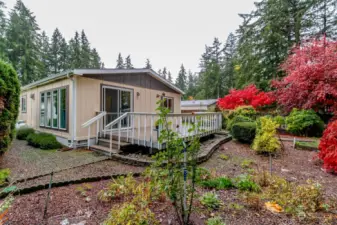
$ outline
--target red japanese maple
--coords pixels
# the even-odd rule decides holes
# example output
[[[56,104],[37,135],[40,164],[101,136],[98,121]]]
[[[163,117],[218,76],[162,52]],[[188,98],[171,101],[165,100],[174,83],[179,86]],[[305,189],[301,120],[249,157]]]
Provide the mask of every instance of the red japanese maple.
[[[322,161],[323,159],[323,166],[326,170],[331,171],[337,173],[337,120],[335,121],[330,123],[325,131],[324,130],[323,136],[320,141],[319,148],[320,151],[318,156]]]
[[[320,109],[332,112],[337,112],[337,41],[329,41],[324,38],[320,40],[313,40],[293,49],[292,53],[282,65],[281,68],[286,72],[287,76],[280,81],[273,81],[272,85],[276,88],[275,95],[278,103],[283,106],[286,111],[290,111],[294,108],[308,109],[312,108],[316,111]]]
[[[245,88],[241,90],[232,89],[229,94],[223,97],[218,99],[217,104],[220,109],[234,109],[239,106],[247,105],[251,105],[255,108],[261,107],[263,106],[272,104],[275,101],[271,94],[263,92],[258,89],[257,89],[255,85],[250,85]]]

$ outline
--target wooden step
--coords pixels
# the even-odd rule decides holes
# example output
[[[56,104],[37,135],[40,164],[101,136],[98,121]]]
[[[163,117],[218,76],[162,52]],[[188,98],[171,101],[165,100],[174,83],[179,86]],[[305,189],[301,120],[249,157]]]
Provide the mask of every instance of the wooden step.
[[[108,147],[109,149],[110,145],[110,140],[108,139],[99,139],[98,141],[98,145],[105,146],[103,147]],[[114,140],[111,141],[112,145],[112,148],[116,148],[117,150],[118,146],[118,141]],[[122,142],[121,140],[120,145],[120,147],[123,148],[129,146],[130,144],[126,142]]]
[[[92,145],[91,144],[90,149],[108,156],[111,156],[111,154],[117,154],[118,152],[118,150],[113,148],[113,149],[110,150],[110,148],[104,146],[98,145]]]

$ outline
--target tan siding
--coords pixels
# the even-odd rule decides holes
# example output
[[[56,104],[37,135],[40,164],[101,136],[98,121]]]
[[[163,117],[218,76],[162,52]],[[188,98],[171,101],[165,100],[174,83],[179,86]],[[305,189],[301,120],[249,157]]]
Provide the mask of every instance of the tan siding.
[[[133,89],[134,112],[148,112],[154,113],[157,106],[156,103],[159,99],[156,95],[161,95],[165,92],[165,96],[174,98],[174,113],[181,113],[180,108],[180,101],[181,95],[176,93],[170,92],[166,92],[139,87],[132,86],[124,84],[116,83],[102,80],[79,77],[77,83],[77,140],[85,139],[87,138],[88,130],[81,127],[82,124],[91,118],[95,116],[97,112],[101,111],[101,107],[100,103],[101,99],[101,85],[108,85],[123,88]],[[95,135],[96,126],[92,126],[91,136]],[[139,92],[140,96],[137,96],[137,92]]]
[[[71,127],[70,125],[69,127],[69,131],[56,131],[58,130],[40,128],[39,126],[40,104],[40,94],[41,92],[65,86],[69,86],[69,102],[71,102],[72,90],[72,83],[70,79],[63,79],[40,87],[36,87],[32,89],[26,91],[22,91],[21,96],[27,95],[27,112],[22,114],[21,109],[21,105],[18,119],[26,121],[27,124],[37,130],[42,131],[48,132],[61,137],[70,138],[70,133]],[[69,104],[69,122],[68,120],[69,125],[71,124],[71,104]],[[34,99],[30,98],[33,93],[34,95]],[[21,104],[21,100],[20,98],[20,102]]]

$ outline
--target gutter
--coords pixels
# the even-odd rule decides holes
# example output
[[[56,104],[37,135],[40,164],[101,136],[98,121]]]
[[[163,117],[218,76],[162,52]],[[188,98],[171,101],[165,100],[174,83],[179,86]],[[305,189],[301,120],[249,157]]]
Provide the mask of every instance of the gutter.
[[[69,73],[66,75],[72,82],[72,116],[71,114],[72,120],[72,127],[71,138],[71,142],[69,146],[69,147],[74,148],[76,148],[76,143],[75,145],[76,137],[76,122],[77,102],[77,80],[78,79],[74,78],[73,73]],[[71,74],[72,76],[72,77],[70,76]]]

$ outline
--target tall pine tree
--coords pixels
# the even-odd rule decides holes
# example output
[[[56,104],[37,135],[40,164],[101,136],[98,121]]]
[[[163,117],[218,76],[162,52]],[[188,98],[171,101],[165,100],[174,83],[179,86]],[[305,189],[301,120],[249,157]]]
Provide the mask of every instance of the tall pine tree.
[[[123,58],[121,54],[122,53],[119,53],[116,66],[117,69],[124,69],[125,67]]]
[[[126,68],[127,69],[133,69],[134,68],[132,62],[131,61],[131,57],[129,54],[126,58],[126,63],[125,61],[126,66],[125,64]]]
[[[7,23],[6,18],[4,11],[5,5],[2,0],[1,2],[0,0],[0,59],[4,59],[6,56],[5,57],[6,40],[5,34],[6,24]]]
[[[178,76],[175,83],[176,86],[183,91],[187,90],[186,89],[186,83],[187,79],[186,75],[186,71],[183,65],[183,63],[180,68],[180,70],[178,74]]]
[[[53,74],[57,74],[58,73],[62,70],[61,67],[61,45],[63,37],[62,36],[58,28],[56,28],[52,36],[50,48],[50,69]]]
[[[39,38],[39,27],[33,14],[23,3],[22,1],[18,0],[9,15],[9,20],[5,35],[7,42],[6,47],[6,52],[9,60],[12,64],[18,73],[20,80],[23,85],[27,84],[40,78],[42,73],[41,68],[41,62],[39,59],[40,52],[39,45],[40,41]]]
[[[71,69],[80,68],[81,68],[82,63],[81,62],[81,42],[79,33],[76,30],[74,38],[72,38],[69,42],[69,49],[70,67]]]
[[[145,69],[152,69],[152,67],[151,63],[149,59],[146,59]]]
[[[85,30],[82,30],[81,35],[81,49],[80,54],[81,66],[79,67],[84,68],[90,68],[91,60],[91,51],[90,44],[86,35],[84,31]]]

